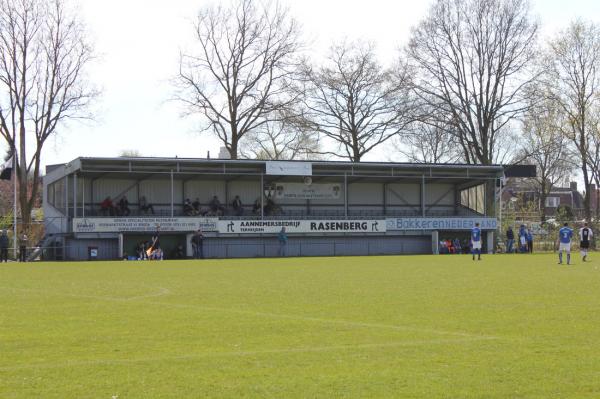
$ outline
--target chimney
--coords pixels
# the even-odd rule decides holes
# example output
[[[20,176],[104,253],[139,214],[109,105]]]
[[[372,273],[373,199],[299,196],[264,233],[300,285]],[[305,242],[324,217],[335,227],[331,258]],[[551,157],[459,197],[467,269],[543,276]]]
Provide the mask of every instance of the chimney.
[[[570,190],[574,192],[577,191],[577,182],[570,182]]]

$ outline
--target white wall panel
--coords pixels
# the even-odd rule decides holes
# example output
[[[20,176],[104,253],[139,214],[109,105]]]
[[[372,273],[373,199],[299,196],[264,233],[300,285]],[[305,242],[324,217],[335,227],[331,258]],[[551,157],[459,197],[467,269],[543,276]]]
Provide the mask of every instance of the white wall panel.
[[[375,206],[383,204],[383,183],[354,183],[348,185],[348,201],[349,205],[358,204],[366,205],[367,204]]]
[[[429,205],[437,202],[437,205],[441,206],[446,205],[454,205],[454,186],[450,184],[441,184],[438,183],[434,184],[426,184],[425,188],[425,192],[426,204]]]
[[[388,188],[386,193],[387,195],[387,205],[390,206],[396,205],[401,206],[407,205],[397,196],[399,195],[406,201],[410,204],[415,205],[420,204],[420,196],[421,188],[420,184],[403,184],[394,183],[386,185]]]

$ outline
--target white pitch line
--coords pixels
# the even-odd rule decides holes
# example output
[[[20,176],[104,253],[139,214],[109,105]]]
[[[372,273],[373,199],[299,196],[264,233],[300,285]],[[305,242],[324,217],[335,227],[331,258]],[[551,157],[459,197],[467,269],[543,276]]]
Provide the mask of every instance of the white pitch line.
[[[225,312],[255,316],[283,319],[307,321],[321,323],[345,325],[354,327],[388,329],[402,331],[408,331],[441,335],[446,335],[470,338],[487,339],[501,339],[500,337],[462,332],[431,329],[402,325],[394,325],[379,323],[360,322],[338,319],[321,318],[297,315],[292,315],[237,309],[215,307],[191,304],[183,304],[164,302],[143,302],[149,305],[155,305],[179,308],[187,308],[217,312]],[[55,292],[31,289],[25,289],[6,287],[0,287],[1,288],[22,291],[36,292],[56,295],[61,296],[75,297],[122,302],[126,302],[141,299],[158,297],[170,294],[172,292],[166,288],[158,287],[159,291],[158,293],[125,298],[117,297],[87,295]]]
[[[27,364],[12,366],[0,367],[0,371],[9,371],[33,369],[48,369],[103,365],[115,365],[167,361],[189,360],[207,358],[232,357],[257,356],[272,354],[305,353],[313,353],[344,350],[367,349],[372,349],[394,347],[413,347],[427,345],[454,344],[493,340],[498,338],[485,337],[473,338],[441,339],[431,340],[405,341],[398,342],[357,344],[293,348],[272,349],[251,351],[205,352],[195,354],[176,356],[151,357],[132,359],[81,360],[70,361],[59,363],[47,363]]]
[[[401,325],[396,325],[377,323],[360,322],[338,319],[321,318],[296,315],[292,315],[264,312],[259,312],[239,309],[223,308],[189,304],[180,304],[164,302],[146,302],[146,304],[176,307],[189,308],[219,312],[226,312],[256,316],[285,319],[317,322],[321,323],[336,324],[358,327],[389,329],[403,331],[409,331],[436,334],[439,335],[449,335],[469,338],[486,339],[501,339],[501,337],[487,335],[473,334],[464,332],[450,331],[431,329]]]
[[[34,292],[49,295],[83,298],[102,300],[114,301],[121,302],[125,302],[140,299],[150,298],[154,298],[163,296],[171,294],[171,291],[169,289],[162,287],[156,287],[158,290],[158,292],[154,293],[130,297],[97,296],[93,295],[79,294],[67,293],[44,290],[22,288],[8,287],[0,287],[0,289],[12,290],[13,291]]]

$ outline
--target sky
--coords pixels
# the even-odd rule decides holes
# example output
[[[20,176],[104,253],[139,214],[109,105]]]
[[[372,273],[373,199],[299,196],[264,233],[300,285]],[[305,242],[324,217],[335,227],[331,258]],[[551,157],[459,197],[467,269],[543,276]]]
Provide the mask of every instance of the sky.
[[[172,81],[177,72],[179,55],[193,44],[192,24],[199,9],[214,2],[198,0],[71,0],[76,4],[98,55],[89,68],[89,79],[103,92],[94,105],[95,121],[61,126],[57,135],[47,143],[43,158],[44,165],[67,162],[80,156],[118,156],[122,150],[137,150],[142,156],[173,157],[206,157],[209,150],[212,157],[217,157],[221,143],[207,133],[199,134],[198,119],[182,116],[181,105],[171,100],[174,92]],[[282,0],[302,26],[308,44],[307,50],[317,58],[325,53],[333,41],[343,39],[362,39],[376,43],[380,59],[385,63],[394,62],[400,48],[407,43],[412,27],[425,15],[432,1],[412,0]],[[600,22],[600,0],[536,0],[532,8],[542,25],[542,33],[547,36],[566,26],[570,20],[581,17]],[[365,161],[385,159],[393,160],[393,154],[378,151],[364,157]]]

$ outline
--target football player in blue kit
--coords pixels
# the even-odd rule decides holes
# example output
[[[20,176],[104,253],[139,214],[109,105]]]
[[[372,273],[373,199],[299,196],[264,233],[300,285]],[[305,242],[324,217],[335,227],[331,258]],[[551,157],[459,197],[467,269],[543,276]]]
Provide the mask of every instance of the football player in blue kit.
[[[563,264],[563,252],[566,252],[567,256],[567,265],[571,264],[570,263],[570,258],[571,240],[573,236],[573,230],[568,227],[568,223],[564,223],[564,225],[559,231],[559,264]]]
[[[475,260],[475,254],[479,255],[478,256],[478,260],[481,260],[481,250],[482,246],[481,237],[481,231],[479,227],[479,223],[475,223],[475,227],[472,228],[471,233],[471,237],[472,259]]]

